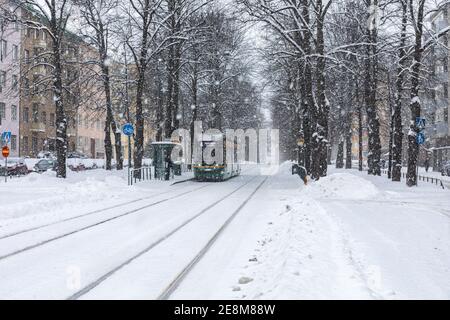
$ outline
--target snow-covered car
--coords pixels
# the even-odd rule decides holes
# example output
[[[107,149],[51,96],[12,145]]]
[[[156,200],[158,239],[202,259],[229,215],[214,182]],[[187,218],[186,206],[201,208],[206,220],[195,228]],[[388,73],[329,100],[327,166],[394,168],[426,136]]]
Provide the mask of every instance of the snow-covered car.
[[[37,155],[38,159],[49,159],[55,161],[57,158],[56,154],[52,152],[48,151],[42,151]]]
[[[50,170],[56,170],[56,166],[57,166],[56,160],[50,159],[41,159],[41,160],[37,162],[34,166],[34,171],[38,173],[42,173],[47,171]]]
[[[72,162],[67,164],[70,170],[77,172],[83,171],[87,170],[86,166],[83,163],[79,162]]]
[[[24,159],[20,158],[8,158],[7,165],[7,175],[10,176],[17,176],[26,175],[30,172],[29,171]],[[5,163],[2,161],[0,161],[0,175],[3,176],[5,175]]]
[[[89,157],[87,156],[86,155],[79,152],[70,152],[69,154],[68,152],[67,158],[70,159],[86,159]]]
[[[441,168],[441,172],[442,176],[450,176],[450,161],[448,161],[444,163]]]

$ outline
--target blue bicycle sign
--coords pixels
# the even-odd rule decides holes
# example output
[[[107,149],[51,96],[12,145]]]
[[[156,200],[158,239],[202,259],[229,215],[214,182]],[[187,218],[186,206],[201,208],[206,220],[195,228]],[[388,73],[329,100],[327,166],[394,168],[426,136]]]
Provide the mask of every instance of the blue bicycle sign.
[[[122,129],[123,134],[127,136],[132,136],[134,133],[134,128],[132,124],[128,123],[124,125]]]
[[[419,132],[421,133],[418,133],[416,137],[416,141],[418,145],[421,145],[425,144],[426,140],[425,134],[423,132]]]

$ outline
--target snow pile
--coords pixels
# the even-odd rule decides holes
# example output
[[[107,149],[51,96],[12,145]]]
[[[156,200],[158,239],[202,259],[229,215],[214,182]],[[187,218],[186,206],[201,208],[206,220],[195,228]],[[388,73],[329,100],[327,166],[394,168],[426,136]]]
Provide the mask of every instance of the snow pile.
[[[376,196],[380,193],[379,189],[371,182],[355,175],[344,173],[337,173],[321,179],[317,182],[314,182],[304,190],[304,196],[309,196],[316,199],[329,198],[331,199],[356,200],[370,199]]]
[[[9,224],[8,220],[26,216],[36,216],[44,214],[75,211],[74,207],[79,206],[83,207],[86,204],[119,199],[126,184],[126,178],[119,176],[109,175],[101,169],[95,174],[71,174],[67,180],[57,179],[54,172],[47,172],[43,174],[32,173],[25,177],[11,180],[7,185],[2,185],[2,194],[5,198],[3,209],[0,214],[0,227]]]
[[[313,200],[302,196],[300,201],[293,202],[287,201],[284,209],[277,217],[270,221],[266,230],[255,247],[253,255],[248,257],[248,262],[237,275],[235,284],[231,287],[235,299],[261,299],[265,300],[276,299],[341,299],[372,298],[366,288],[365,284],[352,264],[351,256],[348,252],[341,237],[340,231],[319,204]]]

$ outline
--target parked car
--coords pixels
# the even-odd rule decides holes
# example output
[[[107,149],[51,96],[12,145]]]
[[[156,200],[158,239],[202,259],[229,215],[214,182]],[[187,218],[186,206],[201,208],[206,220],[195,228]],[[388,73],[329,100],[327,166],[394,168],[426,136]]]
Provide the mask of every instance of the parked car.
[[[441,172],[442,176],[450,176],[450,161],[448,161],[444,163],[441,168]]]
[[[26,175],[30,172],[29,171],[24,159],[22,158],[8,158],[7,167],[7,175],[10,176],[17,176]],[[5,163],[2,161],[0,161],[0,175],[3,176],[5,175]]]
[[[56,160],[50,159],[40,159],[34,166],[34,171],[38,173],[41,173],[51,170],[55,171],[56,169],[57,164]]]
[[[55,153],[50,151],[41,151],[38,155],[38,159],[49,159],[54,161],[58,158],[57,157]]]
[[[86,155],[79,152],[70,152],[69,154],[68,152],[67,158],[70,159],[88,159],[88,155],[87,157]]]
[[[70,170],[77,172],[83,171],[87,170],[85,165],[81,163],[75,163],[73,164],[69,164],[68,166]]]

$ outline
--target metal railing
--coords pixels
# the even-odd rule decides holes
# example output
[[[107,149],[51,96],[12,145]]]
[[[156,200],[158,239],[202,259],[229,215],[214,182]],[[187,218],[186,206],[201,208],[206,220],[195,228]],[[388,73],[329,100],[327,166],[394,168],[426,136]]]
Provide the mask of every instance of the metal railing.
[[[152,168],[153,167],[150,166],[146,167],[142,167],[137,169],[133,169],[129,168],[128,173],[128,185],[131,186],[137,183],[138,182],[147,181],[152,179]]]
[[[429,183],[434,184],[441,187],[442,189],[446,189],[446,185],[450,190],[450,182],[443,181],[443,180],[438,178],[426,176],[418,175],[417,179],[418,179],[419,183],[420,181]],[[407,178],[407,174],[404,172],[401,173],[403,179],[405,179]],[[382,173],[386,175],[388,174],[388,170],[384,169],[382,169]]]

